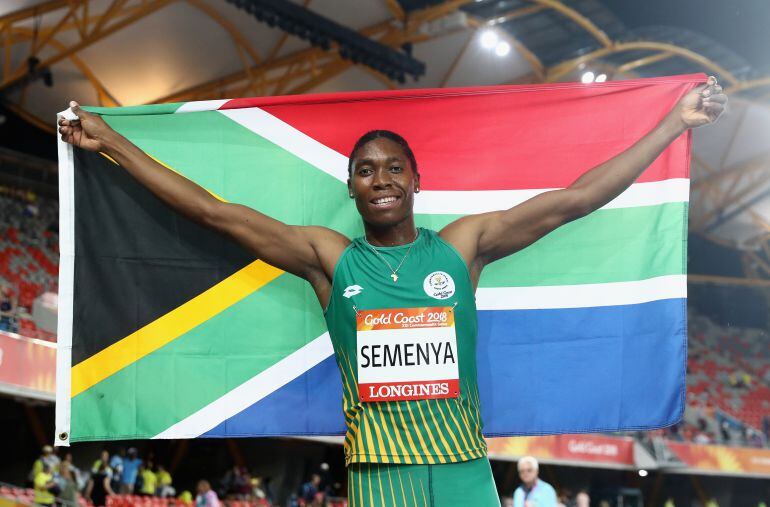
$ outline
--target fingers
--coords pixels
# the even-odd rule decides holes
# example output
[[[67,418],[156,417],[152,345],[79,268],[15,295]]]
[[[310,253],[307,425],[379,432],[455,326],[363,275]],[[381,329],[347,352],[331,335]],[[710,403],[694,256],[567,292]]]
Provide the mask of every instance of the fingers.
[[[728,96],[722,93],[720,93],[715,95],[711,95],[703,100],[704,104],[712,103],[716,103],[725,104],[728,100]]]

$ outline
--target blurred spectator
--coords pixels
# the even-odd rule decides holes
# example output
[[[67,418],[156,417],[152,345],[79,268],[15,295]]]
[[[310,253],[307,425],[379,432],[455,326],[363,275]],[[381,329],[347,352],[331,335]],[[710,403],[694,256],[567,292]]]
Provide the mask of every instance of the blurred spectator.
[[[219,507],[220,503],[216,493],[211,489],[210,484],[207,480],[199,480],[197,487],[197,495],[195,501],[196,507]]]
[[[158,465],[157,470],[157,480],[158,484],[157,489],[157,496],[164,498],[170,497],[174,497],[176,493],[175,489],[172,485],[172,478],[170,474],[162,465]]]
[[[762,437],[759,432],[751,428],[747,428],[747,445],[751,447],[760,448],[764,445]]]
[[[109,453],[107,449],[103,449],[100,455],[100,458],[95,461],[91,467],[91,471],[92,475],[98,472],[103,469],[105,473],[111,481],[113,475],[112,470],[109,465],[110,461]]]
[[[525,456],[519,460],[517,466],[522,484],[515,491],[513,497],[513,507],[528,507],[533,504],[539,507],[556,507],[557,503],[557,498],[554,488],[549,484],[538,477],[539,467],[537,460],[531,456]]]
[[[29,477],[30,482],[33,482],[38,473],[42,471],[44,465],[48,465],[49,469],[52,473],[57,471],[59,467],[60,461],[59,457],[56,455],[53,447],[49,445],[43,446],[41,455],[33,464]]]
[[[712,443],[712,439],[709,435],[708,433],[701,431],[697,432],[697,433],[693,439],[693,441],[697,444],[707,445]]]
[[[261,477],[253,477],[251,481],[252,491],[252,496],[258,501],[267,499],[267,495],[265,490],[263,488],[263,483]]]
[[[299,498],[304,501],[309,503],[313,501],[320,488],[321,478],[319,474],[313,473],[309,481],[301,485],[300,490]]]
[[[16,332],[13,317],[15,313],[15,309],[16,305],[13,299],[11,289],[6,285],[2,285],[0,288],[0,331]]]
[[[127,456],[123,461],[123,471],[121,479],[120,492],[124,494],[133,494],[139,470],[142,463],[142,460],[137,457],[138,452],[136,448],[132,447],[128,449]]]
[[[189,490],[185,490],[177,497],[177,501],[182,503],[185,504],[192,504],[193,500],[192,494]]]
[[[148,462],[140,466],[139,473],[139,477],[140,485],[138,486],[140,495],[145,496],[154,496],[156,491],[158,481],[157,480],[157,475],[152,471],[153,466],[152,462]]]
[[[59,489],[53,478],[52,470],[50,464],[47,462],[43,462],[40,470],[35,475],[33,483],[34,487],[34,501],[36,505],[45,506],[50,506],[54,504],[56,495],[59,491]]]
[[[55,479],[59,487],[59,496],[57,504],[61,507],[77,507],[77,498],[79,490],[78,483],[69,461],[65,459],[66,460],[61,463],[59,472],[56,476]]]
[[[120,449],[120,451],[112,456],[110,460],[109,465],[112,471],[111,486],[114,491],[120,491],[120,487],[123,470],[123,459],[125,455],[125,449]]]
[[[233,496],[240,495],[245,487],[244,472],[238,465],[234,465],[231,469],[228,470],[220,481],[220,487],[221,485],[220,493],[222,496],[227,498]]]
[[[324,493],[323,492],[320,492],[316,493],[313,499],[308,505],[308,507],[325,507],[326,505],[326,497]]]
[[[68,467],[71,474],[76,482],[78,491],[82,491],[85,487],[88,479],[87,474],[83,473],[79,468],[74,465],[73,460],[73,456],[71,452],[66,452],[64,459],[60,465],[60,467],[66,463]]]
[[[730,440],[730,437],[729,424],[726,420],[722,420],[721,424],[720,425],[720,431],[723,442],[727,444]]]
[[[590,497],[586,491],[582,489],[576,496],[574,505],[577,507],[590,507]]]
[[[105,506],[107,497],[115,494],[111,487],[111,474],[109,468],[109,459],[101,459],[96,461],[99,463],[97,470],[93,472],[86,488],[85,496],[90,499],[95,507]],[[104,451],[102,454],[103,457],[108,452]]]

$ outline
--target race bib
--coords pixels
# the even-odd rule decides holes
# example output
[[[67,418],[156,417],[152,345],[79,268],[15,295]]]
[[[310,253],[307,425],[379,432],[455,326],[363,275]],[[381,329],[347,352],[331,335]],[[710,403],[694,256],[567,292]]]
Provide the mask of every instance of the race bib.
[[[357,363],[359,398],[365,402],[453,398],[459,396],[459,378],[454,313],[452,307],[425,307],[369,310],[359,311],[357,317]]]

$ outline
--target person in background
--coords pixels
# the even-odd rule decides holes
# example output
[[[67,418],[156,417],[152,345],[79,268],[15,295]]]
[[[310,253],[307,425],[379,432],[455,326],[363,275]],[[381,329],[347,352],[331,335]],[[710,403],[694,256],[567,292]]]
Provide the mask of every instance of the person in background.
[[[162,498],[174,497],[176,493],[175,489],[172,485],[172,478],[170,474],[160,463],[157,467],[157,482],[158,484],[156,494]]]
[[[575,501],[575,507],[590,507],[590,497],[586,490],[580,490],[576,496]]]
[[[313,473],[309,481],[301,485],[300,489],[300,493],[299,497],[303,500],[308,503],[312,502],[319,491],[320,486],[321,482],[321,477],[318,473]]]
[[[88,480],[88,475],[84,473],[78,467],[74,465],[73,460],[73,456],[71,452],[67,452],[65,455],[60,467],[66,463],[71,474],[76,482],[77,487],[78,491],[82,491],[86,487]]]
[[[123,460],[125,456],[125,449],[120,449],[120,451],[112,456],[110,460],[109,465],[112,471],[111,486],[114,491],[119,491],[120,487],[123,470]]]
[[[539,465],[536,459],[531,456],[525,456],[519,460],[517,466],[522,484],[515,491],[513,497],[513,507],[557,507],[557,497],[554,488],[549,484],[538,477],[539,469]]]
[[[143,496],[154,496],[157,488],[157,475],[152,471],[153,466],[152,462],[148,462],[140,467],[139,474],[141,485],[139,488],[139,494]]]
[[[36,473],[33,483],[34,487],[34,504],[40,506],[52,506],[55,502],[55,496],[58,491],[58,487],[53,478],[51,466],[47,462],[43,462],[40,471]]]
[[[103,449],[100,455],[100,458],[95,461],[92,466],[91,471],[92,475],[96,473],[102,469],[102,464],[104,467],[104,471],[108,476],[111,481],[113,472],[109,465],[110,461],[110,457],[109,453],[107,449]]]
[[[109,459],[102,459],[97,461],[99,464],[97,470],[93,472],[86,488],[85,496],[90,499],[95,507],[100,507],[106,505],[106,498],[115,494],[111,487],[111,472],[108,463]],[[106,452],[104,450],[103,457]]]
[[[60,490],[57,505],[60,507],[77,507],[77,497],[79,489],[75,475],[69,461],[65,459],[61,464],[59,472],[55,478]],[[71,456],[69,452],[67,456]]]
[[[133,494],[135,489],[139,469],[142,463],[142,460],[138,458],[138,452],[136,448],[132,447],[127,450],[127,457],[123,461],[123,472],[121,477],[120,492],[124,494]]]
[[[15,311],[15,304],[13,300],[10,287],[3,285],[0,289],[0,331],[15,332],[13,326],[13,318]]]
[[[30,482],[34,481],[36,476],[43,470],[44,465],[48,465],[52,474],[58,470],[60,462],[60,458],[55,453],[54,448],[50,445],[43,446],[41,455],[33,464],[29,477]]]
[[[177,498],[177,502],[180,503],[190,505],[193,503],[193,498],[192,493],[188,490],[183,490]]]
[[[197,495],[195,501],[195,507],[219,507],[220,503],[216,493],[211,488],[210,483],[206,480],[200,480],[197,485]]]

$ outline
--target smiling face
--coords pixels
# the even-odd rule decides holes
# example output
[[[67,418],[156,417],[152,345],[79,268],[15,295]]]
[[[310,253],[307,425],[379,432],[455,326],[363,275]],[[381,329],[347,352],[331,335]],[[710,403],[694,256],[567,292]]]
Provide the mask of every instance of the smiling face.
[[[419,191],[419,174],[415,172],[408,158],[399,144],[387,138],[377,138],[360,147],[354,154],[351,173],[348,183],[350,195],[355,199],[357,208],[363,219],[367,224],[380,228],[393,227],[413,215],[414,192]]]

